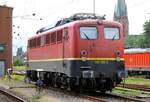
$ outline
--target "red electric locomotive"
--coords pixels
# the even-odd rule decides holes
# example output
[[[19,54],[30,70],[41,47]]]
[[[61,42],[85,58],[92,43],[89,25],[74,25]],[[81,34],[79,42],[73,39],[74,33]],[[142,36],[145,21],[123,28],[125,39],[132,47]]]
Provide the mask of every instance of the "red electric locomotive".
[[[37,31],[38,34],[28,40],[27,61],[27,77],[33,81],[37,81],[40,78],[46,84],[57,87],[62,87],[67,89],[78,90],[76,89],[97,90],[104,92],[110,90],[120,83],[125,76],[125,71],[123,55],[124,50],[123,37],[123,29],[121,24],[113,21],[108,21],[101,17],[94,14],[79,13],[59,21],[52,27],[47,28],[43,28]]]
[[[135,48],[137,49],[126,49],[124,53],[125,65],[126,69],[130,75],[150,75],[150,50],[149,48],[145,49],[139,48]]]

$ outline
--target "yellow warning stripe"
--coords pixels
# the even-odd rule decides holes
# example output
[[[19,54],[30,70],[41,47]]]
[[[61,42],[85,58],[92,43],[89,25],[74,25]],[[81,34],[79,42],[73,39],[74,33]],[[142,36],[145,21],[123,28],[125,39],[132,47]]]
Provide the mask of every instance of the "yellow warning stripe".
[[[96,61],[94,60],[99,61],[115,61],[117,59],[115,58],[63,58],[59,59],[48,59],[34,60],[29,60],[29,62],[35,62],[48,61],[55,61],[68,60],[92,60]],[[120,58],[121,61],[124,61],[124,58]]]

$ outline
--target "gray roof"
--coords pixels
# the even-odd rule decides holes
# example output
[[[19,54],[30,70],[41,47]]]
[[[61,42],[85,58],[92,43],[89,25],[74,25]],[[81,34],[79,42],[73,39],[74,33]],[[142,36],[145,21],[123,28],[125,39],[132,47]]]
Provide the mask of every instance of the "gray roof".
[[[125,48],[124,53],[145,53],[150,52],[150,48],[133,48],[131,49],[126,49]]]

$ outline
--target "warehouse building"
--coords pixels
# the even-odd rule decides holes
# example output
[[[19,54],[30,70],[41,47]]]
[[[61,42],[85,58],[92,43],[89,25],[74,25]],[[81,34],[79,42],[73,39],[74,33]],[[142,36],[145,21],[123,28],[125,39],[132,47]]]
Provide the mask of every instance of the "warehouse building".
[[[14,10],[10,7],[4,6],[0,6],[0,76],[1,76],[5,75],[8,68],[12,68],[12,10]]]

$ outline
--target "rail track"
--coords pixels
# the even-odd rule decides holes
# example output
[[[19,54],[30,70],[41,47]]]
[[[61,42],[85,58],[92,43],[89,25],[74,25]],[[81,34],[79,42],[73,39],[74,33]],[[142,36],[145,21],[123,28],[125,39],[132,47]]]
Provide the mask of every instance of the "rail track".
[[[27,102],[27,101],[9,92],[2,88],[0,88],[0,94],[5,95],[3,96],[7,96],[5,97],[9,99],[9,102],[13,101],[11,102]],[[1,102],[3,102],[2,99]],[[5,100],[3,101],[5,102]],[[7,100],[6,102],[8,102]],[[11,101],[10,101],[10,100],[11,100]]]
[[[150,79],[150,75],[130,75],[129,73],[129,77],[137,78],[141,78]]]
[[[129,84],[121,84],[117,86],[120,87],[131,89],[140,90],[148,92],[150,92],[150,87],[143,85]]]
[[[144,100],[140,100],[136,98],[128,97],[116,94],[109,93],[103,94],[99,92],[88,92],[82,91],[78,93],[70,91],[68,91],[64,90],[51,87],[46,87],[42,89],[47,91],[47,93],[51,91],[48,90],[51,90],[55,92],[61,93],[66,95],[70,95],[76,97],[85,99],[89,100],[93,102],[145,102]],[[13,102],[27,102],[27,101],[20,98],[12,94],[11,94],[4,90],[1,91],[1,89],[0,89],[0,93],[3,93],[4,94],[13,100],[16,100]],[[25,87],[21,86],[23,87],[12,87],[15,88],[28,88],[27,86]],[[31,87],[34,88],[36,87]]]
[[[146,102],[144,100],[136,99],[137,98],[128,97],[116,94],[110,93],[102,94],[98,92],[94,92],[94,94],[90,95],[92,94],[80,94],[80,96],[87,98],[90,100],[100,102]]]
[[[60,90],[62,89],[51,88],[51,87],[48,89],[56,92],[59,92],[64,94],[73,96],[86,99],[91,100],[93,102],[146,102],[143,100],[131,97],[124,96],[116,94],[110,93],[103,94],[99,92],[84,92],[84,91],[77,93],[68,91]]]

